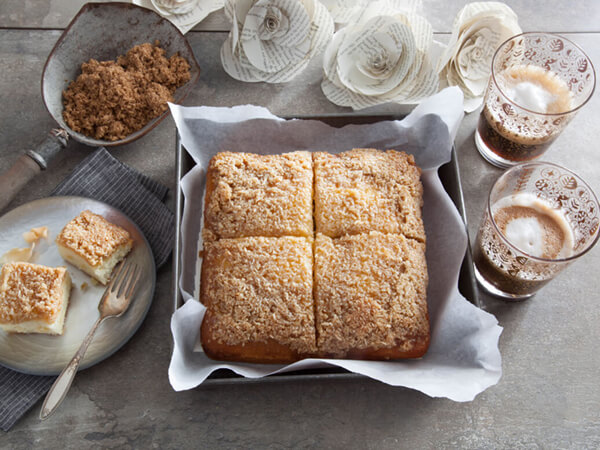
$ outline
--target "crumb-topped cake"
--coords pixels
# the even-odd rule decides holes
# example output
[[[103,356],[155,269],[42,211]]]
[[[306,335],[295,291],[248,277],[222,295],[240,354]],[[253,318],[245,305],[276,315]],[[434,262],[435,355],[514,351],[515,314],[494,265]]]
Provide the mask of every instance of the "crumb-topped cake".
[[[254,236],[278,237],[283,236],[313,236],[312,202],[313,180],[312,158],[310,152],[296,152],[279,155],[262,155],[247,153],[221,152],[213,157],[207,170],[206,183],[204,227],[203,236],[205,241],[227,238]]]
[[[0,276],[0,325],[6,332],[23,333],[42,333],[59,335],[63,333],[65,317],[68,305],[71,286],[71,279],[65,267],[54,268],[41,265],[21,262],[3,264]]]
[[[339,154],[301,152],[266,156],[227,152],[217,154],[211,161],[207,174],[200,295],[200,300],[207,308],[201,330],[201,341],[206,354],[213,359],[268,363],[287,363],[306,357],[321,357],[383,360],[423,356],[429,345],[429,324],[426,296],[428,277],[425,255],[425,233],[421,214],[423,189],[420,180],[420,171],[412,156],[392,150],[356,149]]]
[[[390,359],[422,356],[429,346],[429,325],[426,298],[426,291],[428,279],[424,244],[397,234],[385,234],[375,231],[369,233],[333,239],[318,233],[315,242],[314,269],[314,294],[318,348],[321,354],[328,357],[366,359]]]
[[[132,247],[133,241],[128,231],[119,226],[108,221],[102,216],[87,210],[68,222],[56,239],[59,252],[64,259],[103,284],[107,283],[115,266],[128,254]]]
[[[422,200],[422,186],[420,180],[420,170],[416,165],[412,156],[405,153],[392,150],[382,151],[371,149],[354,149],[337,155],[323,152],[314,153],[315,189],[315,213],[316,231],[333,238],[337,237],[374,231],[389,233],[397,233],[422,241],[426,239],[421,216]]]
[[[249,237],[234,239],[226,239],[206,243],[202,268],[201,298],[207,309],[201,332],[202,342],[206,354],[216,359],[236,360],[251,362],[290,362],[315,353],[315,333],[312,294],[313,285],[312,256],[312,243],[310,239],[299,237]]]

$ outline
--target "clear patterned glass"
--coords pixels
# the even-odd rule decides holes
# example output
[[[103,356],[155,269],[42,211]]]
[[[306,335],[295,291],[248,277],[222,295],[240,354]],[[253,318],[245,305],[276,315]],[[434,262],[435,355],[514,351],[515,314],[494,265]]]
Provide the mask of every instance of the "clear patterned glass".
[[[478,125],[475,134],[475,139],[478,150],[487,161],[499,167],[505,168],[537,158],[542,155],[593,94],[595,87],[595,71],[590,59],[577,45],[561,36],[548,33],[524,33],[508,39],[497,50],[492,61],[491,75]]]
[[[490,192],[473,251],[476,277],[479,283],[488,293],[510,300],[519,300],[531,297],[543,286],[551,280],[568,265],[591,249],[598,240],[600,224],[599,202],[591,188],[573,172],[554,164],[543,162],[532,162],[518,165],[505,172],[496,182]],[[517,218],[530,222],[532,217],[541,222],[553,218],[553,222],[560,222],[565,233],[557,232],[561,241],[561,254],[551,256],[536,254],[524,246],[530,243],[523,238],[535,240],[546,231],[536,223],[530,230],[526,222],[523,228],[515,228],[509,233],[509,224]],[[538,212],[531,215],[523,205],[534,207]],[[546,245],[545,235],[539,239],[541,249]],[[499,219],[502,210],[503,219]]]

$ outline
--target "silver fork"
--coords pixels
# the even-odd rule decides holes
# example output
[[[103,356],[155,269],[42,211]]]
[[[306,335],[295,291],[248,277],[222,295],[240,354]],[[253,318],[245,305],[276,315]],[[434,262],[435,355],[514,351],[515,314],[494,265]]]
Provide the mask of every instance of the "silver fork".
[[[55,381],[45,398],[40,414],[40,419],[44,420],[54,412],[65,398],[77,371],[80,363],[99,325],[107,318],[121,316],[128,308],[134,295],[135,289],[141,273],[136,264],[123,260],[115,271],[98,305],[100,316],[84,339],[80,347],[72,359]]]

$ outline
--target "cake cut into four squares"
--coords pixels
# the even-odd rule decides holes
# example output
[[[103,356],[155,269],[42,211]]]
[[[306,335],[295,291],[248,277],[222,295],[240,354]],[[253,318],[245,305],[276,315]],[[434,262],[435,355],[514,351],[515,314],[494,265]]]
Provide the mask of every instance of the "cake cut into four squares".
[[[421,217],[422,195],[420,172],[412,157],[400,152],[356,149],[339,155],[303,152],[266,156],[242,153],[219,152],[211,161],[207,174],[204,227],[204,252],[200,296],[207,309],[202,328],[202,343],[208,355],[215,358],[257,362],[289,362],[305,356],[345,357],[368,359],[385,359],[421,356],[427,350],[429,335],[426,300],[427,275],[424,252],[425,235]],[[311,259],[292,270],[286,255],[290,252]],[[313,191],[315,225],[313,229]],[[280,219],[268,220],[279,215]]]

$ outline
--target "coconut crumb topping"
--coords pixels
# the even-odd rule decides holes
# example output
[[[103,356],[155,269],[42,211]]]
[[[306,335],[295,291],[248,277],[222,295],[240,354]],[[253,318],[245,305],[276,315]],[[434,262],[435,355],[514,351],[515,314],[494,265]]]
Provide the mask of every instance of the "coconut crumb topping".
[[[264,155],[230,152],[221,152],[213,157],[208,168],[206,193],[204,239],[209,240],[250,236],[313,236],[312,199],[313,181],[312,158],[310,152],[295,152],[278,155]]]
[[[54,268],[30,263],[19,262],[17,263],[8,263],[3,266],[0,276],[0,323],[8,323],[15,324],[33,320],[41,320],[52,323],[58,315],[62,305],[62,285],[67,272],[65,267]]]
[[[115,252],[117,248],[127,244],[131,239],[129,232],[117,225],[110,223],[103,217],[88,210],[86,210],[67,224],[56,239],[57,244],[72,250],[86,260],[90,266],[96,267],[100,265],[104,260]]]
[[[315,242],[315,298],[318,345],[319,351],[342,358],[348,351],[356,349],[400,347],[401,351],[410,351],[417,340],[428,336],[429,332],[426,297],[428,277],[425,256],[425,244],[400,235],[371,232],[371,233],[332,239],[318,233]]]
[[[316,231],[334,238],[349,234],[367,233],[371,231],[380,231],[386,233],[396,233],[425,242],[425,233],[421,213],[423,192],[420,180],[420,170],[415,164],[413,156],[393,150],[381,151],[373,149],[356,149],[336,155],[322,152],[313,153],[315,177],[315,213]]]
[[[273,238],[267,237],[249,237],[237,239],[223,239],[219,241],[206,243],[202,271],[202,302],[211,310],[218,325],[213,328],[213,340],[230,345],[238,345],[250,342],[267,342],[272,339],[300,353],[315,353],[315,328],[312,295],[313,282],[312,265],[312,239],[294,237]]]

